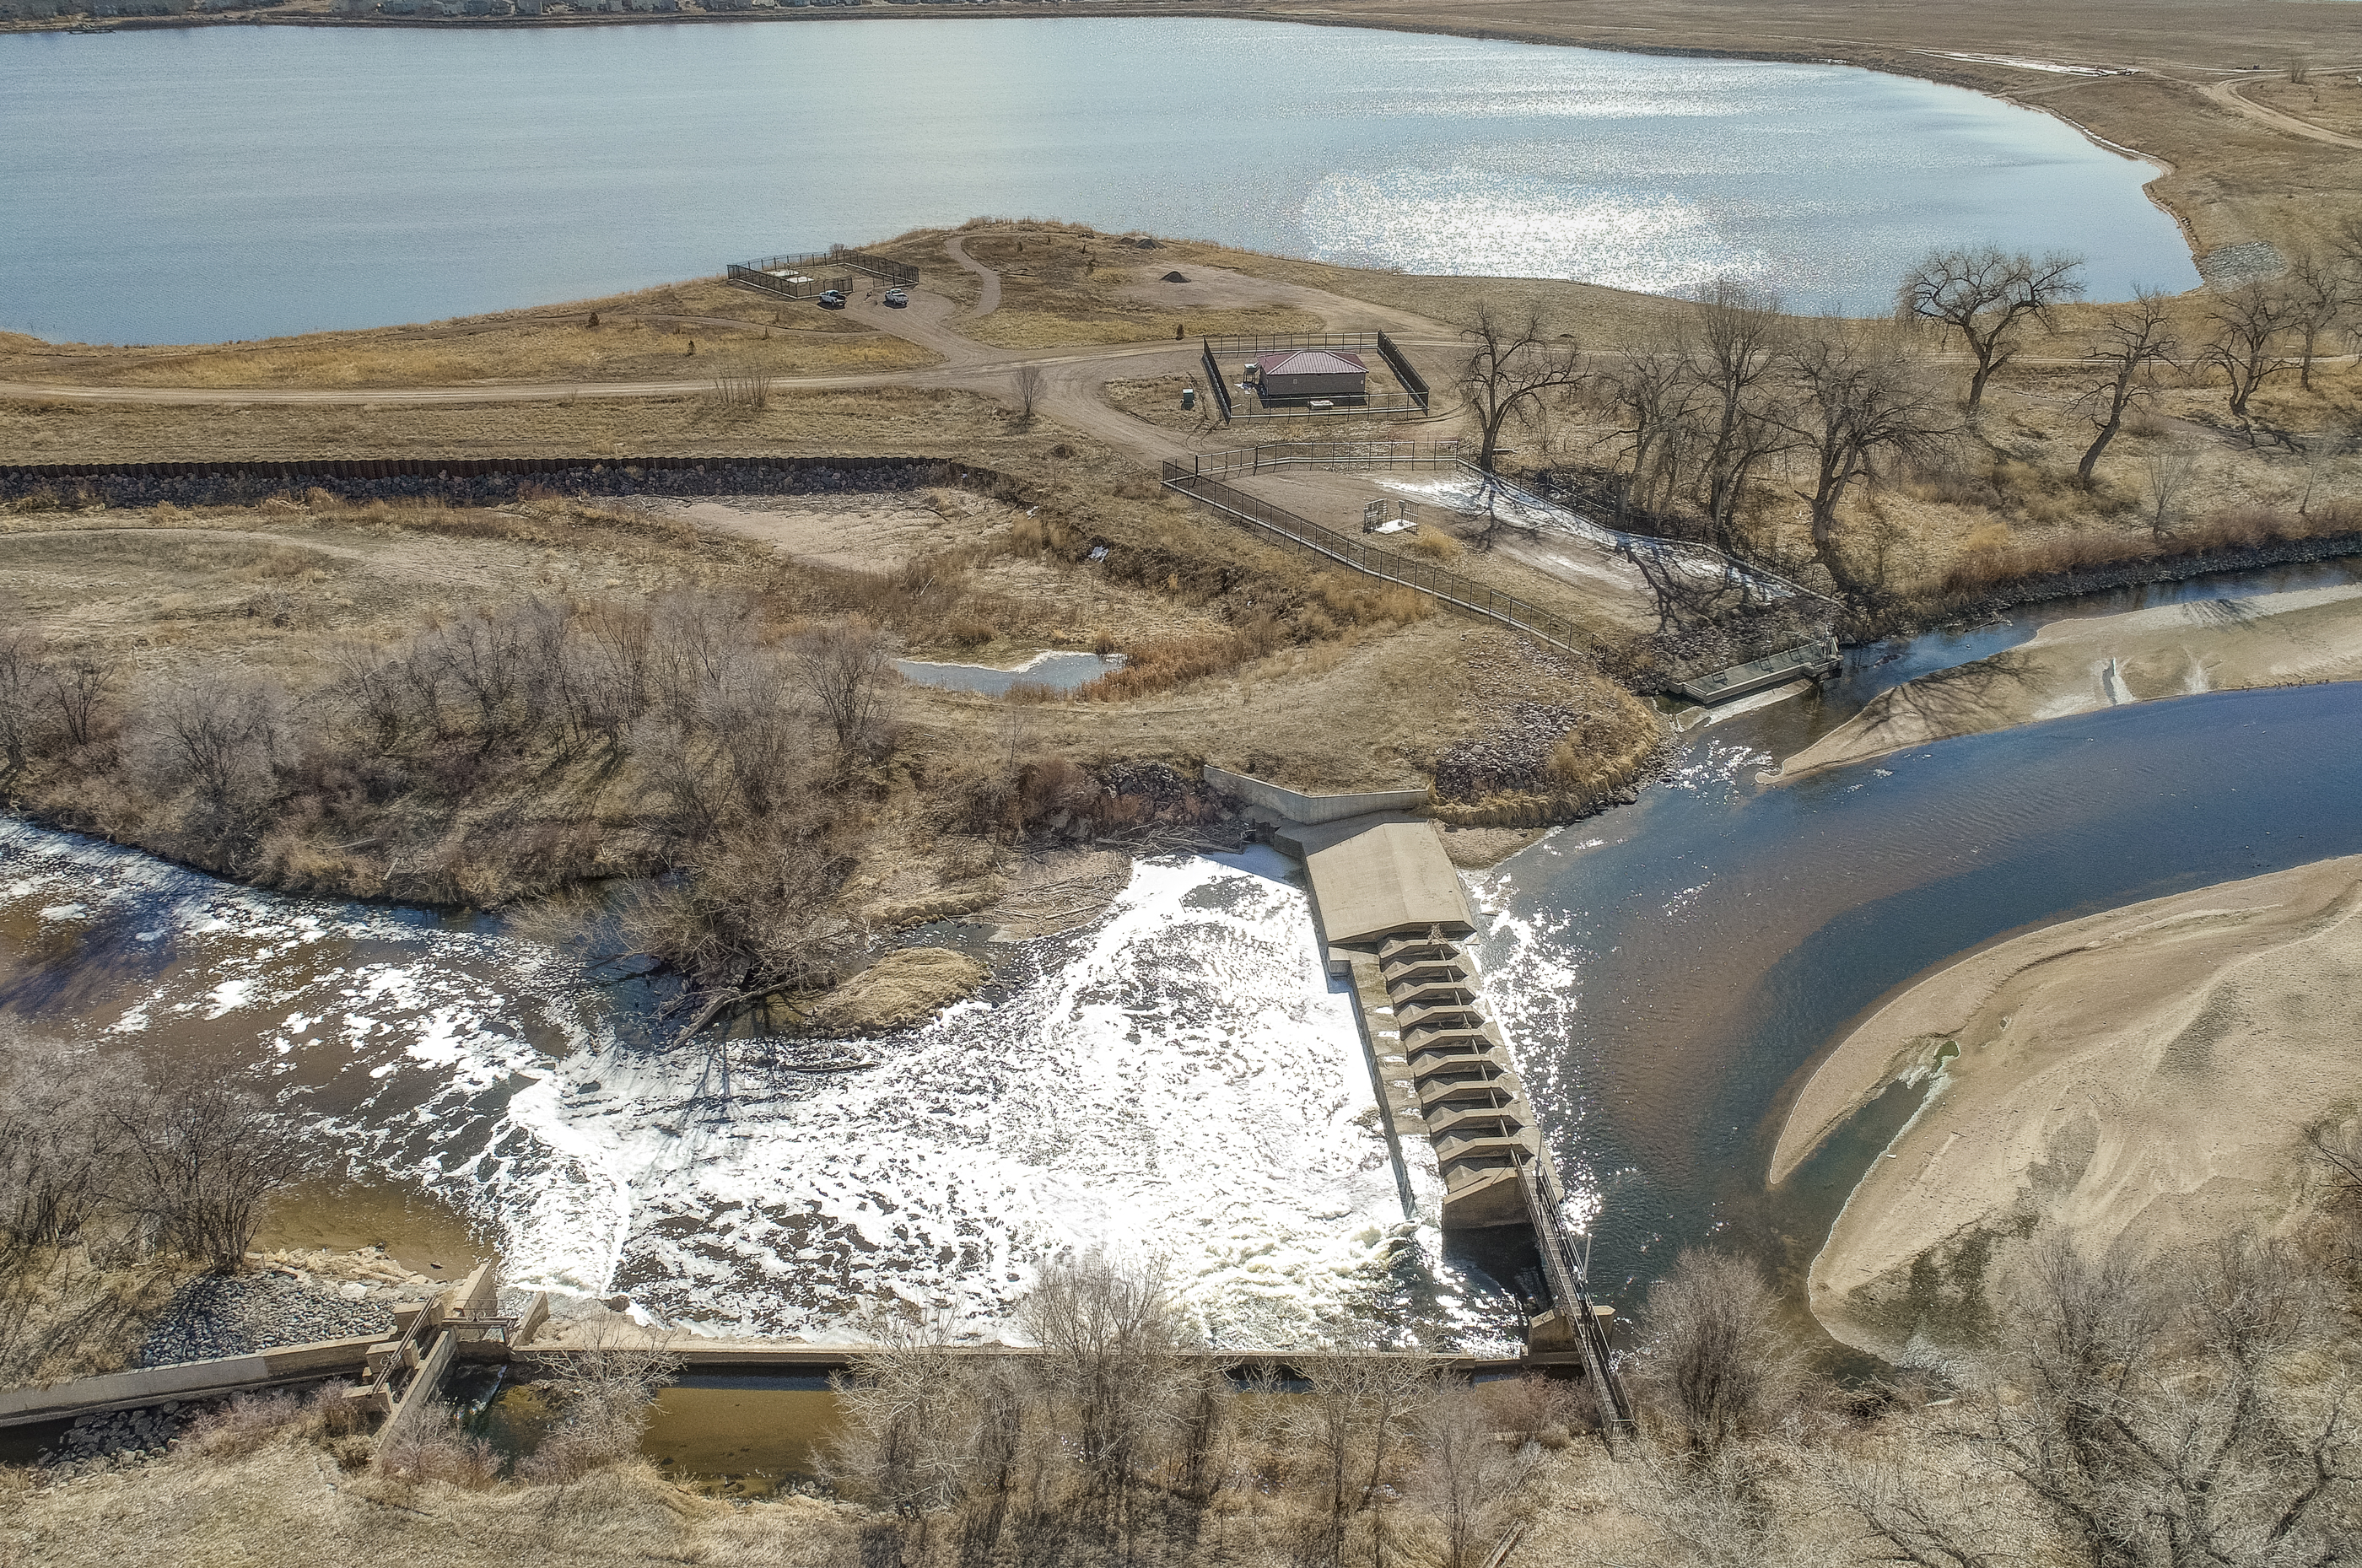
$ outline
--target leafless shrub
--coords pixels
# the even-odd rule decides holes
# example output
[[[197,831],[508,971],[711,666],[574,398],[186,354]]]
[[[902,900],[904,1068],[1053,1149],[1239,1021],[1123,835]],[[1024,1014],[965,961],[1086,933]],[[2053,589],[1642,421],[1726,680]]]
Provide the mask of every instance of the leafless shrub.
[[[1019,365],[1014,375],[1014,385],[1020,406],[1020,421],[1030,425],[1035,416],[1036,405],[1044,387],[1044,378],[1042,367],[1030,363]]]
[[[404,1488],[436,1482],[473,1491],[488,1490],[502,1479],[504,1463],[487,1438],[469,1435],[458,1427],[455,1412],[445,1420],[425,1423],[424,1428],[396,1439],[381,1455],[380,1471]],[[573,1480],[598,1465],[561,1463],[554,1475],[530,1474],[529,1479]],[[537,1453],[517,1467],[522,1476],[538,1457]],[[580,1459],[579,1453],[568,1453],[568,1460]]]
[[[281,1392],[237,1396],[194,1417],[181,1440],[183,1453],[216,1459],[237,1458],[254,1452],[281,1435],[308,1424],[314,1412],[310,1404],[295,1393]]]
[[[151,692],[138,722],[151,783],[165,797],[189,790],[203,803],[216,808],[252,801],[265,790],[281,732],[281,701],[275,690],[218,671],[208,671]]]
[[[579,1347],[572,1349],[545,1380],[557,1406],[558,1419],[536,1450],[516,1466],[519,1475],[532,1481],[570,1481],[635,1453],[658,1391],[676,1378],[682,1362],[664,1335],[651,1339],[641,1331],[613,1320],[598,1320],[585,1331]]]
[[[842,754],[861,756],[877,743],[886,716],[892,662],[890,644],[878,629],[860,617],[847,617],[818,624],[792,640],[788,657],[823,713]]]
[[[724,411],[742,413],[759,413],[767,409],[771,381],[769,376],[757,365],[728,365],[720,370],[708,392],[707,400],[710,405]]]
[[[127,1185],[127,1203],[145,1217],[163,1247],[219,1274],[238,1273],[269,1198],[302,1171],[307,1155],[290,1127],[257,1097],[233,1084],[190,1075],[167,1080],[142,1102],[113,1111],[126,1150],[124,1178]]]
[[[2161,541],[2186,514],[2186,491],[2195,467],[2195,454],[2185,449],[2157,448],[2145,455],[2142,461],[2143,513],[2154,537]]]
[[[2149,1268],[2116,1255],[2093,1261],[2060,1237],[2037,1242],[2009,1296],[2013,1339],[1973,1364],[1974,1418],[1962,1431],[1980,1457],[2014,1481],[2070,1551],[2095,1564],[2334,1562],[2362,1504],[2362,1469],[2353,1463],[2350,1379],[2317,1372],[2331,1322],[2321,1283],[2287,1243],[2237,1235]]]
[[[1650,1294],[1637,1372],[1659,1420],[1678,1435],[1691,1452],[1709,1458],[1745,1435],[1761,1430],[1790,1397],[1799,1374],[1798,1353],[1779,1325],[1775,1297],[1755,1264],[1728,1255],[1689,1249]]]

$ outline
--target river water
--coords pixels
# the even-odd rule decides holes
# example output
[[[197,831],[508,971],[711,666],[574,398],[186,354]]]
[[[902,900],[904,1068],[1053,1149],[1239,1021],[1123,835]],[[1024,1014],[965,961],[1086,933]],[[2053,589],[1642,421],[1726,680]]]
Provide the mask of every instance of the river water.
[[[491,1233],[512,1280],[589,1297],[622,1292],[650,1312],[706,1329],[843,1337],[864,1302],[900,1297],[992,1324],[1045,1252],[1098,1245],[1163,1259],[1210,1338],[1233,1346],[1287,1344],[1341,1319],[1432,1325],[1469,1347],[1501,1343],[1508,1326],[1500,1300],[1438,1259],[1437,1236],[1404,1221],[1347,1000],[1323,976],[1291,866],[1269,851],[1145,861],[1110,912],[1077,933],[988,950],[998,971],[992,989],[931,1025],[867,1043],[740,1042],[727,1087],[702,1054],[668,1051],[645,991],[596,985],[575,963],[480,920],[259,893],[74,836],[0,822],[0,1014],[162,1067],[259,1070],[295,1110],[381,1181],[433,1191]],[[2355,580],[2335,565],[2101,597],[1901,646],[1863,648],[1824,690],[1691,731],[1672,775],[1632,805],[1559,832],[1473,880],[1487,918],[1478,951],[1565,1174],[1598,1208],[1594,1270],[1609,1290],[1650,1277],[1679,1244],[1775,1232],[1774,1261],[1801,1266],[1878,1142],[1872,1128],[1772,1198],[1761,1183],[1785,1095],[1850,1020],[1928,966],[2030,924],[2362,848],[2362,684],[2202,696],[2050,722],[1766,788],[1754,776],[1900,679],[2010,646],[2051,617]]]
[[[1778,287],[1797,308],[1882,313],[1902,270],[1935,244],[2081,250],[2097,299],[2199,283],[2178,228],[2140,190],[2158,170],[2099,148],[2057,118],[1966,91],[1840,66],[1684,59],[1231,19],[924,18],[508,30],[251,28],[0,36],[0,327],[83,342],[200,342],[428,319],[584,297],[719,271],[723,263],[994,215],[1051,216],[1414,272],[1562,277],[1667,293],[1728,273]]]
[[[1476,879],[1491,922],[1480,953],[1568,1182],[1596,1207],[1593,1270],[1607,1293],[1659,1275],[1677,1247],[1720,1238],[1794,1271],[1810,1263],[1847,1192],[1908,1107],[1890,1103],[1774,1195],[1763,1177],[1787,1106],[1820,1055],[1896,990],[1973,949],[2040,924],[2362,849],[2362,683],[2212,694],[2103,711],[1934,745],[1768,788],[1756,775],[1847,718],[1880,689],[2024,642],[2047,620],[2362,580],[2362,568],[2340,564],[2136,590],[2025,610],[1992,626],[1851,650],[1844,672],[1814,693],[1692,732],[1672,774],[1631,806],[1562,831]]]

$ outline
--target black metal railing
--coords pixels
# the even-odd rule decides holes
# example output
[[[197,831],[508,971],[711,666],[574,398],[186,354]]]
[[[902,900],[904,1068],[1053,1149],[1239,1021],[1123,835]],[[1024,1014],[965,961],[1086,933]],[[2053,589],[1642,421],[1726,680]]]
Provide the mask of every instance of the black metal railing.
[[[1598,1405],[1603,1432],[1612,1452],[1635,1430],[1635,1421],[1629,1397],[1616,1375],[1606,1334],[1599,1326],[1588,1291],[1586,1275],[1560,1224],[1556,1210],[1535,1164],[1529,1162],[1518,1165],[1520,1184],[1555,1310],[1567,1321],[1584,1360],[1585,1373]]]

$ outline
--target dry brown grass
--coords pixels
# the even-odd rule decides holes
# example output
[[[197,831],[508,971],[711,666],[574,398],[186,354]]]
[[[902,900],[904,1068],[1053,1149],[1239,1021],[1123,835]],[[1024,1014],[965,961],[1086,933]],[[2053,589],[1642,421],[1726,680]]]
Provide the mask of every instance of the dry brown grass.
[[[13,1475],[0,1485],[0,1562],[56,1568],[112,1568],[132,1559],[169,1567],[235,1562],[260,1568],[304,1568],[364,1562],[388,1568],[538,1568],[542,1565],[714,1562],[795,1568],[835,1568],[858,1559],[847,1510],[803,1498],[736,1506],[705,1500],[668,1484],[643,1463],[612,1467],[562,1485],[476,1489],[433,1479],[414,1484],[341,1471],[319,1445],[288,1433],[235,1458],[192,1457],[63,1484],[28,1486]]]
[[[426,325],[391,326],[189,348],[105,348],[0,337],[0,377],[132,386],[359,388],[582,381],[712,380],[724,360],[773,377],[911,369],[935,363],[936,355],[832,314],[704,279],[626,294]]]
[[[1177,312],[1134,296],[1133,292],[1187,259],[1198,248],[1160,243],[1156,249],[1139,250],[1121,237],[1103,235],[1084,226],[1026,223],[1009,227],[971,228],[962,235],[970,258],[1001,273],[1001,304],[993,315],[966,323],[962,328],[978,341],[1012,348],[1170,339],[1178,325],[1190,336],[1315,330],[1321,322],[1304,310],[1278,304]]]
[[[0,449],[31,463],[265,459],[416,455],[878,454],[955,457],[1004,469],[1069,438],[1054,427],[1028,431],[997,400],[971,392],[922,389],[773,393],[765,411],[718,408],[690,384],[679,399],[559,399],[464,404],[425,404],[160,406],[58,402],[0,403]]]

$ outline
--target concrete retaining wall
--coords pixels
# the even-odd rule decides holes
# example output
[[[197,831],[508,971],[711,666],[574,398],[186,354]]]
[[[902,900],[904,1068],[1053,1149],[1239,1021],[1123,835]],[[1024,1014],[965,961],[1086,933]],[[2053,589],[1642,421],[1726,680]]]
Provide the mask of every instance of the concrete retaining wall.
[[[1329,795],[1309,795],[1209,765],[1202,771],[1209,786],[1302,824],[1319,824],[1376,812],[1419,810],[1429,803],[1429,790],[1421,789]]]
[[[248,1355],[182,1364],[78,1379],[46,1386],[0,1391],[0,1427],[25,1425],[84,1413],[140,1407],[167,1400],[189,1400],[360,1372],[368,1349],[381,1341],[380,1335],[289,1346]]]

